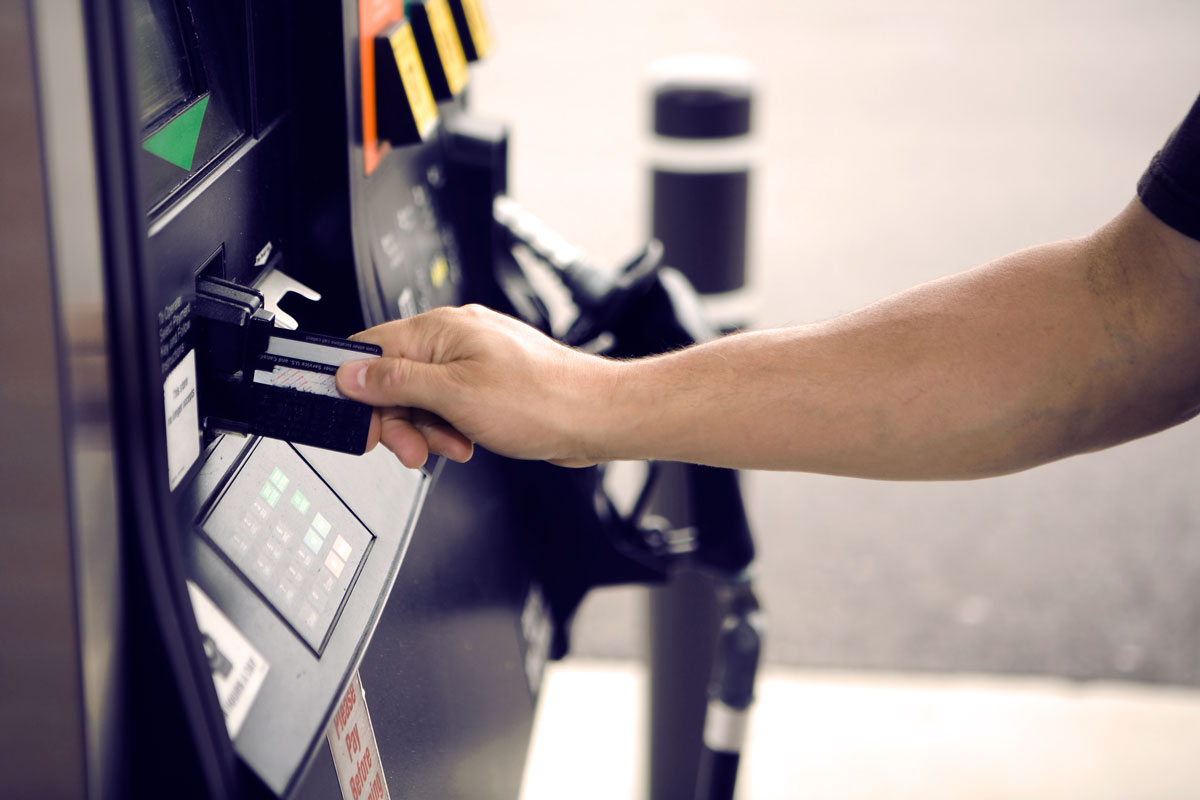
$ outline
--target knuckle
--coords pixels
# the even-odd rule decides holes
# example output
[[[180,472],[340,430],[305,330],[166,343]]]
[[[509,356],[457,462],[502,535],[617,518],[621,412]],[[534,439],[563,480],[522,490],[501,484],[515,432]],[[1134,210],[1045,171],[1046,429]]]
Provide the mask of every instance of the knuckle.
[[[490,316],[491,311],[481,304],[473,303],[463,306],[459,309],[463,316],[469,319],[476,320],[482,320]]]
[[[421,316],[428,320],[444,321],[453,316],[455,309],[449,306],[440,306],[423,313]]]
[[[376,384],[382,392],[389,395],[394,394],[400,390],[404,383],[408,371],[404,359],[380,359],[379,367],[376,371]]]

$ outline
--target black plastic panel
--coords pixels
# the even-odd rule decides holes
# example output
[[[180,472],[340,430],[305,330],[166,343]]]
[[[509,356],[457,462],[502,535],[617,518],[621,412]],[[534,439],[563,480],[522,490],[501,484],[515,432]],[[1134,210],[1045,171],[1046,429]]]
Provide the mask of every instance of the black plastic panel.
[[[390,793],[395,798],[437,798],[441,800],[513,800],[518,797],[533,723],[534,702],[526,676],[526,646],[520,631],[520,614],[529,594],[530,570],[521,544],[528,524],[522,497],[510,491],[511,462],[481,451],[466,465],[446,463],[425,505],[408,554],[359,671],[372,718]],[[324,746],[296,796],[305,800],[328,800],[339,796],[331,758]]]
[[[370,178],[366,180],[366,234],[385,313],[388,318],[406,317],[455,301],[462,279],[458,248],[449,226],[443,195],[446,190],[446,173],[442,162],[440,141],[394,149],[386,155]]]

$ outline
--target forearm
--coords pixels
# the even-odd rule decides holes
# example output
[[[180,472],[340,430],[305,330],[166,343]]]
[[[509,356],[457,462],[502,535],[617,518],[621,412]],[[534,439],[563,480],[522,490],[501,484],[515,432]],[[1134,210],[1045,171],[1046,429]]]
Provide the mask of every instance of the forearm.
[[[967,478],[1007,472],[1108,445],[1160,429],[1188,415],[1196,394],[1194,338],[1174,330],[1196,312],[1194,288],[1173,269],[1130,268],[1130,259],[1155,246],[1153,226],[1137,207],[1094,236],[1020,252],[978,269],[928,284],[836,320],[796,328],[741,334],[667,356],[620,365],[600,457],[656,457],[744,467],[799,470],[896,479]]]
[[[894,479],[970,478],[1013,471],[1150,433],[1191,416],[1200,402],[1200,243],[1164,226],[1136,201],[1108,225],[1087,238],[1038,247],[904,293],[839,319],[808,326],[740,334],[660,357],[620,363],[569,349],[511,318],[477,307],[438,310],[364,331],[358,338],[383,345],[385,356],[342,366],[337,385],[345,395],[379,407],[377,436],[409,466],[421,464],[429,450],[465,460],[474,441],[504,455],[578,465],[616,459],[671,459],[734,467],[788,469]]]

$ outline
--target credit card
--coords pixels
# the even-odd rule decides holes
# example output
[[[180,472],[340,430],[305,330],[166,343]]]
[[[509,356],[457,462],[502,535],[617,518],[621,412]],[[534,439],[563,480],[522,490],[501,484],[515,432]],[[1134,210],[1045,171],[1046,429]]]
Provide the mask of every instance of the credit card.
[[[348,361],[373,356],[380,356],[383,350],[377,345],[320,334],[274,327],[270,332],[265,353],[270,355],[297,359],[311,363],[329,365],[335,368]]]
[[[251,357],[252,380],[247,421],[250,433],[359,455],[365,451],[373,407],[344,397],[336,388],[335,377],[338,366],[347,361],[379,357],[383,350],[376,345],[351,341],[330,336],[277,328],[270,331],[265,351]]]
[[[337,389],[335,379],[336,367],[284,356],[277,356],[265,353],[257,359],[253,379],[255,383],[334,397],[343,397]],[[358,354],[359,359],[366,354]]]

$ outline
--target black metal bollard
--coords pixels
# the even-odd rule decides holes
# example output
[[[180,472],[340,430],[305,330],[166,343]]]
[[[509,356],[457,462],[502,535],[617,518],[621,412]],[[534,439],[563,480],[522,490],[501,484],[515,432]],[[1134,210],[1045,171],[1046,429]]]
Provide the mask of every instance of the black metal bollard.
[[[664,262],[686,275],[699,292],[711,323],[723,332],[747,326],[756,305],[747,278],[747,239],[752,151],[750,141],[753,88],[752,69],[742,60],[713,56],[689,56],[664,59],[651,67],[652,138],[648,161],[651,174],[651,235],[664,245]],[[717,582],[706,572],[689,567],[679,570],[668,585],[650,591],[649,797],[659,800],[692,800],[696,795],[702,752],[708,686],[723,612],[717,597]],[[654,509],[679,526],[705,527],[689,491],[691,480],[686,465],[663,464]]]
[[[752,67],[740,59],[715,56],[686,56],[664,59],[651,66],[652,134],[647,160],[651,175],[651,234],[664,244],[664,263],[683,271],[701,295],[711,322],[724,331],[751,323],[756,303],[747,271],[748,226],[753,154],[752,121],[754,82]]]

